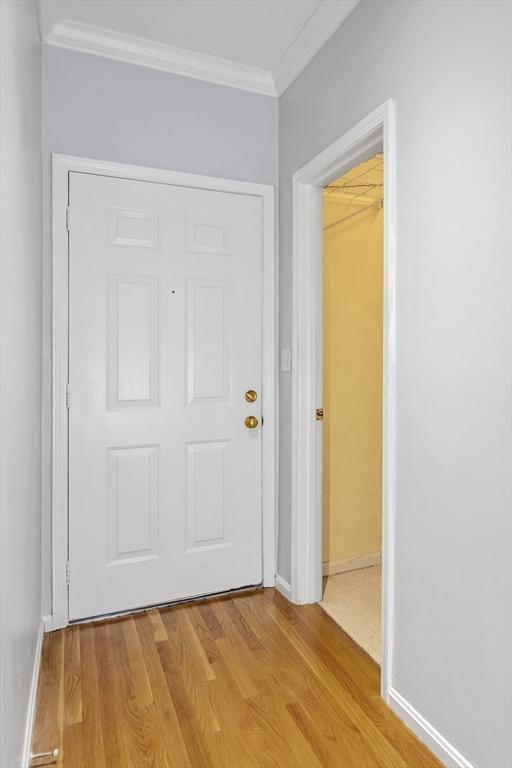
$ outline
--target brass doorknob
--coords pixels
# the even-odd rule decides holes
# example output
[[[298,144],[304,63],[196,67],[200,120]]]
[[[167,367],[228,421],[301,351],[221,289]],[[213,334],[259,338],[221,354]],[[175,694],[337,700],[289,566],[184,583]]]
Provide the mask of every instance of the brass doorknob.
[[[249,429],[253,429],[257,427],[259,422],[257,418],[256,417],[251,415],[251,416],[246,417],[244,422],[246,427]]]
[[[258,396],[256,391],[251,389],[249,389],[245,394],[245,400],[248,402],[252,403],[256,401]]]

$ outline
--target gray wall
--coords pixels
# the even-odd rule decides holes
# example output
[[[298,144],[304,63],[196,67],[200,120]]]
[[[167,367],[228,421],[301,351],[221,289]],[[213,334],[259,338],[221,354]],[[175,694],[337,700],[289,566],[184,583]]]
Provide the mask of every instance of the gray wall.
[[[1,97],[0,177],[0,479],[0,765],[12,768],[21,764],[24,735],[40,617],[40,484],[41,350],[41,196],[40,50],[36,5],[32,0],[3,0],[0,4]]]
[[[367,2],[363,1],[280,99],[280,299],[281,347],[291,346],[291,174],[389,97],[396,101],[397,139],[397,493],[396,516],[396,579],[392,681],[395,688],[474,765],[499,767],[511,764],[511,565],[510,560],[511,388],[510,93],[510,45],[511,5],[507,2],[454,0]],[[290,573],[290,377],[281,374],[281,460],[279,572],[287,580]]]
[[[43,611],[51,613],[51,478],[50,455],[51,420],[51,153],[61,153],[269,184],[277,184],[278,101],[273,98],[84,54],[43,46],[43,187],[44,191],[43,336]]]

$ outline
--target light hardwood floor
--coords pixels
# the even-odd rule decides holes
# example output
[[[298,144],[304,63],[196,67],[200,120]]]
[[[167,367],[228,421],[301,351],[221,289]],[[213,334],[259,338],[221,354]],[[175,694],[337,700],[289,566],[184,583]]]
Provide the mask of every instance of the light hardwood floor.
[[[138,613],[112,620],[71,627],[45,636],[33,746],[33,752],[59,748],[58,766],[69,768],[140,768],[144,766],[190,768],[298,767],[413,768],[441,765],[384,704],[379,695],[379,667],[317,606],[293,606],[272,588]],[[45,763],[34,759],[33,766]]]

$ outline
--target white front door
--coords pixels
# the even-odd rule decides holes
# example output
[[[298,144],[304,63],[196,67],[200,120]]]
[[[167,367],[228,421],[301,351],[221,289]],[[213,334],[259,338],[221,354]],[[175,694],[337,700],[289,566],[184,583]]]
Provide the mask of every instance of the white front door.
[[[262,201],[257,197],[72,172],[70,176],[69,291],[69,556],[70,566],[69,613],[72,620],[261,583],[262,578],[261,507],[261,334]],[[254,403],[247,402],[244,394],[251,389],[259,395]],[[244,424],[250,415],[259,421],[253,429]]]

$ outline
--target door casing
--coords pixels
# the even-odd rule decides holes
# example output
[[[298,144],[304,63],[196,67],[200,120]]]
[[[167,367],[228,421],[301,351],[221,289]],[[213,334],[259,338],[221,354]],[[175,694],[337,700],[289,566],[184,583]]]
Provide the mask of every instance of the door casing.
[[[45,625],[48,630],[61,629],[69,624],[68,601],[68,411],[67,402],[69,329],[68,324],[69,296],[68,271],[68,185],[70,172],[77,172],[262,197],[263,212],[263,243],[262,316],[262,414],[264,418],[264,427],[262,431],[262,519],[263,587],[274,586],[275,565],[277,464],[277,400],[276,377],[277,344],[276,337],[277,297],[276,291],[274,215],[274,190],[272,186],[146,167],[57,154],[52,154],[52,457],[52,617]]]
[[[384,155],[384,218],[383,369],[383,452],[382,475],[382,637],[381,694],[388,701],[392,658],[395,480],[395,345],[396,327],[395,295],[396,275],[395,220],[396,199],[394,103],[388,100],[295,173],[293,177],[293,290],[292,346],[293,362],[292,376],[291,557],[291,575],[290,590],[292,602],[301,604],[320,601],[322,592],[322,427],[315,417],[316,409],[322,407],[322,353],[323,187],[382,147]]]

